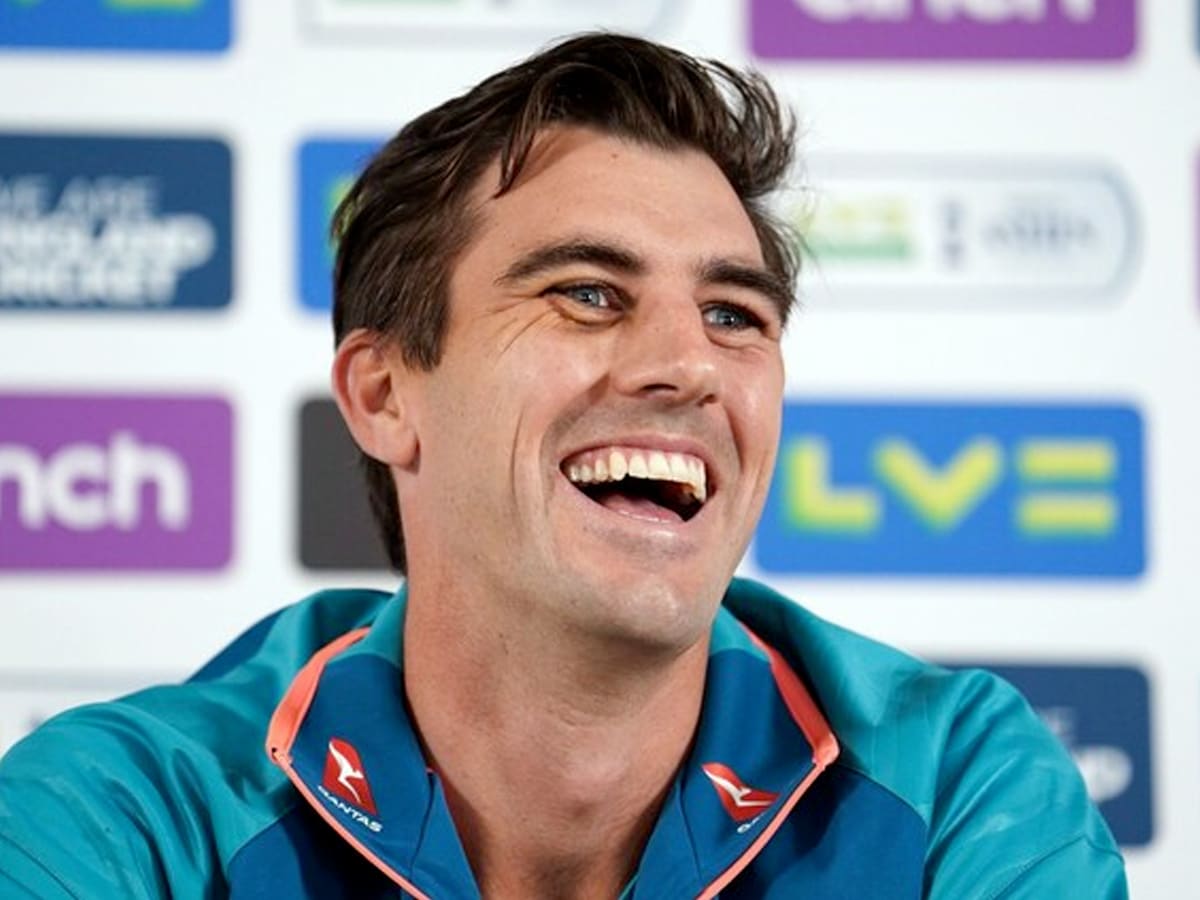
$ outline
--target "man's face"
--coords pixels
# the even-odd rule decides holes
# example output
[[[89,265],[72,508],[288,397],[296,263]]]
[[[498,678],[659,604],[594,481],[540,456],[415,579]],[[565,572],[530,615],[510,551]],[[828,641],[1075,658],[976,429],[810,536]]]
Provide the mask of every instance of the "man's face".
[[[692,150],[664,151],[576,127],[544,132],[514,188],[495,199],[496,169],[486,172],[474,195],[480,221],[453,273],[443,359],[433,371],[414,374],[409,411],[419,446],[417,465],[399,481],[412,585],[426,583],[488,599],[487,615],[514,616],[538,629],[551,622],[619,640],[685,648],[703,636],[759,517],[773,466],[779,431],[783,375],[779,340],[784,286],[766,272],[753,226],[733,190],[711,159]]]

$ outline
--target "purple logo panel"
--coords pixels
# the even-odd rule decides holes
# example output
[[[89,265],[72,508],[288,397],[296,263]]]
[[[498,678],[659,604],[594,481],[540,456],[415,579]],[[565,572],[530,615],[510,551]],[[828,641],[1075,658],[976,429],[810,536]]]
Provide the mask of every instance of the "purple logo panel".
[[[224,399],[210,396],[76,395],[0,394],[0,571],[218,569],[229,563],[232,547],[232,409]]]
[[[1135,0],[750,0],[751,49],[760,57],[781,59],[1000,60],[1114,60],[1128,57],[1134,51],[1137,13]]]

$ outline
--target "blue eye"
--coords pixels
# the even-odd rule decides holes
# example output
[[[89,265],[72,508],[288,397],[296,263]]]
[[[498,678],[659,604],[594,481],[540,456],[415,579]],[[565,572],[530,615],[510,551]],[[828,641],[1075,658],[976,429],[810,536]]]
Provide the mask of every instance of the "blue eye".
[[[708,324],[724,330],[742,330],[750,328],[761,328],[763,324],[761,319],[748,309],[734,304],[714,304],[703,309],[704,320]]]
[[[610,308],[615,305],[605,288],[599,285],[591,284],[580,284],[561,288],[561,293],[577,301],[582,305],[595,308]]]

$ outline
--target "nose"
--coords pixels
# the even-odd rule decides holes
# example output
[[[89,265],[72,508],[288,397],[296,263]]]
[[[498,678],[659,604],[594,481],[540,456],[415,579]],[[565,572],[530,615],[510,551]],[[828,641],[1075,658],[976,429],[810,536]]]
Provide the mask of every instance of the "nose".
[[[613,386],[621,393],[632,396],[655,396],[673,404],[705,403],[714,400],[719,393],[719,372],[717,349],[706,330],[701,311],[689,296],[672,302],[653,300],[641,302],[625,322],[618,340],[612,375]]]

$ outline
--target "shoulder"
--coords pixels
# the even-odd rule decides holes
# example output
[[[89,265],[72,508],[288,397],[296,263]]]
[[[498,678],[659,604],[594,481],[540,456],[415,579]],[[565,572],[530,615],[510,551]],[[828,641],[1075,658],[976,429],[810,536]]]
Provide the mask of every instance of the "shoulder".
[[[908,782],[912,767],[909,761],[892,769],[889,762],[906,748],[921,749],[924,757],[934,745],[940,748],[963,724],[963,712],[982,713],[1002,709],[1033,717],[1016,691],[997,677],[982,671],[951,671],[821,619],[795,602],[756,582],[740,579],[732,585],[725,602],[734,615],[780,653],[806,682],[842,745],[841,763],[884,780],[903,796],[916,796],[931,786]],[[1037,738],[1053,739],[1039,726],[1031,730]]]
[[[292,677],[315,651],[344,632],[370,623],[389,595],[369,591],[325,591],[268,617],[241,635],[185,683],[151,688],[113,701],[81,707],[55,717],[10,750],[0,764],[0,869],[25,872],[30,885],[45,876],[58,886],[49,896],[134,896],[197,895],[220,874],[219,868],[243,843],[284,813],[294,802],[283,775],[270,764],[263,749],[268,721]]]
[[[1117,892],[1087,895],[1124,897],[1123,867],[1117,849],[1067,752],[1042,724],[1017,689],[985,670],[947,670],[829,623],[762,585],[740,580],[733,585],[725,601],[734,614],[780,652],[805,680],[839,740],[842,752],[837,765],[865,779],[914,810],[926,828],[925,895],[934,898],[969,896],[1027,896],[1008,892],[1024,880],[1033,885],[1031,896],[1051,896],[1059,888],[1072,895],[1080,879],[1093,872]]]

